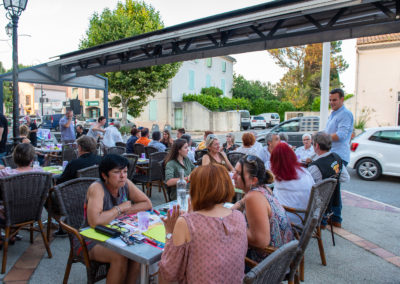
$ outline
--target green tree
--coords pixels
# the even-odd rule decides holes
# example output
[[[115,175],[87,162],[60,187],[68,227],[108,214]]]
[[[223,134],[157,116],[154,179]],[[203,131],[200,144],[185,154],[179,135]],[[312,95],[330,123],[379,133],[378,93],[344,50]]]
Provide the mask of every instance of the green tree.
[[[214,97],[221,97],[223,95],[223,91],[220,89],[216,87],[209,87],[205,88],[202,88],[201,90],[201,94],[208,95],[210,95]]]
[[[274,94],[273,86],[269,83],[265,83],[257,81],[246,80],[242,75],[238,75],[234,74],[234,77],[232,90],[233,98],[244,98],[249,100],[253,102],[258,99],[271,100],[276,98]]]
[[[314,99],[320,95],[321,65],[322,67],[322,43],[271,50],[268,51],[279,66],[286,69],[287,71],[277,86],[278,97],[285,101],[291,102],[297,109],[311,110]],[[340,80],[339,74],[349,67],[341,54],[341,41],[331,42],[330,75],[330,88],[342,87]]]
[[[159,13],[152,6],[140,1],[126,0],[125,4],[119,1],[115,10],[104,9],[101,14],[94,13],[90,20],[89,27],[84,38],[80,41],[80,48],[82,49],[117,40],[164,28],[164,26]],[[104,74],[109,80],[109,90],[117,95],[110,102],[112,106],[121,107],[123,124],[126,123],[127,112],[134,117],[138,117],[150,99],[157,92],[161,91],[167,87],[170,79],[174,77],[180,67],[180,63],[169,64],[154,66],[127,71],[111,72]]]

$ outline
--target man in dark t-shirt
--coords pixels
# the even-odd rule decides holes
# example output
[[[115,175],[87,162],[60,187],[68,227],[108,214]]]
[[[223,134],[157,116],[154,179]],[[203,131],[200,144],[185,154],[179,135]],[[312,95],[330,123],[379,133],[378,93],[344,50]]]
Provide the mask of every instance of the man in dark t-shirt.
[[[6,147],[8,131],[8,122],[6,118],[3,114],[0,114],[0,164],[3,164],[2,157],[6,156]]]
[[[30,117],[28,116],[26,116],[26,123],[29,128],[30,132],[29,133],[29,140],[30,140],[32,145],[36,147],[37,145],[37,136],[38,128],[35,122],[31,121]]]

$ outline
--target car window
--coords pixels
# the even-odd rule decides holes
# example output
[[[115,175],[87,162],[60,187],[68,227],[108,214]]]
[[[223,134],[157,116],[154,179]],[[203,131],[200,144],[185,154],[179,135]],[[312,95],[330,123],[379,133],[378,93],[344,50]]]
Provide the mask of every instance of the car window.
[[[300,127],[299,125],[299,121],[297,120],[292,120],[294,121],[289,121],[280,125],[277,130],[279,132],[298,132]]]
[[[385,143],[391,144],[400,145],[400,130],[387,130],[385,131],[379,131],[373,134],[369,139],[370,140]]]
[[[254,117],[253,118],[253,119],[258,120],[264,120],[264,117],[260,116],[256,116]]]

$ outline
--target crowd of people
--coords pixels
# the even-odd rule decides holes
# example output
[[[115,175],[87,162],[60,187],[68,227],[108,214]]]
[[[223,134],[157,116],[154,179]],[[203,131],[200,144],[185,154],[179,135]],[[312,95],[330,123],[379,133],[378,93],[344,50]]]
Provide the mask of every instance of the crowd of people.
[[[183,170],[185,180],[190,190],[189,210],[182,213],[178,205],[174,207],[163,220],[166,232],[166,245],[159,264],[160,283],[171,281],[190,283],[241,283],[246,270],[244,260],[246,256],[257,262],[261,261],[267,256],[264,249],[268,246],[278,248],[294,239],[294,234],[291,224],[301,224],[299,217],[286,212],[284,208],[306,209],[312,186],[323,179],[334,176],[339,182],[334,194],[330,210],[334,211],[330,221],[337,227],[341,226],[341,213],[340,182],[347,182],[349,178],[346,168],[350,138],[352,130],[352,117],[343,105],[344,92],[337,88],[330,93],[330,100],[333,111],[329,118],[326,130],[313,134],[304,134],[302,138],[304,146],[297,148],[290,145],[287,136],[269,132],[265,138],[265,146],[258,142],[254,132],[247,132],[242,135],[242,146],[235,144],[235,135],[231,133],[226,134],[226,142],[221,145],[217,135],[207,130],[198,146],[192,140],[190,135],[182,128],[177,130],[177,137],[174,141],[169,130],[151,132],[146,128],[132,128],[130,137],[126,142],[126,153],[133,153],[135,143],[153,147],[162,152],[168,152],[164,161],[165,179],[170,200],[177,199],[176,186]],[[98,164],[100,180],[92,184],[86,193],[84,226],[105,225],[122,214],[131,214],[151,209],[151,200],[129,180],[127,174],[128,160],[120,155],[109,154],[102,157],[98,155],[97,144],[100,139],[106,147],[112,147],[123,140],[119,131],[120,125],[117,121],[105,128],[106,118],[101,116],[85,135],[82,131],[75,131],[72,119],[73,113],[69,109],[60,122],[61,138],[63,142],[77,141],[78,158],[70,161],[56,181],[60,183],[76,178],[78,170]],[[106,281],[112,283],[121,283],[125,280],[134,281],[138,274],[138,264],[115,252],[86,239],[90,259],[111,264]],[[29,120],[26,127],[21,127],[24,141],[14,149],[13,157],[17,169],[0,169],[0,177],[33,170],[32,165],[35,155],[36,127]],[[223,206],[228,202],[232,202],[235,195],[234,187],[244,192],[242,199],[236,201],[230,209]],[[227,153],[244,153],[238,161],[232,164]],[[0,115],[0,138],[3,139],[6,128]],[[196,158],[196,150],[205,152],[200,159]],[[75,240],[74,249],[81,251],[79,243]],[[0,157],[4,150],[0,139]],[[325,217],[322,224],[323,228],[329,220]]]

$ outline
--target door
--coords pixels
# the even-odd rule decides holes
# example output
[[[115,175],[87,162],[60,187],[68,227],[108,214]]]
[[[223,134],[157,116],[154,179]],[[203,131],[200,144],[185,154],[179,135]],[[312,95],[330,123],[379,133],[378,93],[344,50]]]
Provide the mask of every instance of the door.
[[[400,126],[400,103],[398,103],[398,114],[397,125]]]
[[[182,108],[177,108],[174,110],[175,122],[175,128],[182,128],[183,126],[183,113]]]

